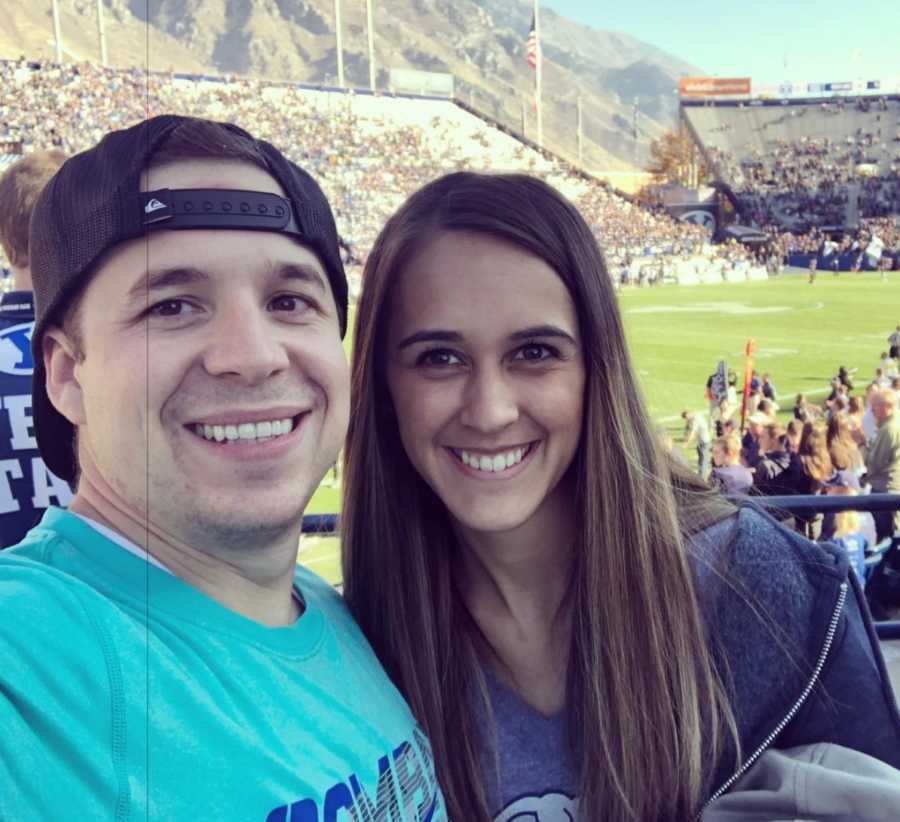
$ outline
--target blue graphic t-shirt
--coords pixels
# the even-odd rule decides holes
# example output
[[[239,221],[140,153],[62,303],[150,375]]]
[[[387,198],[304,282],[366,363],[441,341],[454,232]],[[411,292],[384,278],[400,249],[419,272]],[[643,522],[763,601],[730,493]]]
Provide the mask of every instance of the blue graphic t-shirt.
[[[68,485],[48,470],[39,455],[33,429],[31,387],[33,364],[30,344],[34,323],[33,298],[31,292],[15,291],[4,294],[0,300],[0,549],[16,544],[39,520],[44,509],[53,504],[65,507],[70,503],[72,495]]]
[[[0,661],[0,820],[173,820],[271,822],[446,822],[447,814],[437,783],[429,744],[337,594],[313,573],[297,567],[294,590],[307,607],[293,625],[270,629],[227,609],[196,589],[117,544],[72,513],[51,507],[21,545],[0,553]]]
[[[485,743],[482,750],[482,770],[494,822],[574,822],[578,821],[576,797],[578,774],[568,749],[564,712],[548,717],[539,713],[497,679],[490,669],[484,667],[496,732],[499,757],[495,760],[487,714],[481,714]]]

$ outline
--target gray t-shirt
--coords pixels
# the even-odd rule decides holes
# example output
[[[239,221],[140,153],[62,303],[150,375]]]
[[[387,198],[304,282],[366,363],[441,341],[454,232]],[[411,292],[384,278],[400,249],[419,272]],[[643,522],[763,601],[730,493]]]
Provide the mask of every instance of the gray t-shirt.
[[[547,718],[527,704],[516,694],[499,681],[489,669],[484,668],[495,722],[499,752],[499,783],[488,722],[482,708],[477,712],[485,730],[481,759],[488,799],[495,822],[576,822],[576,795],[578,776],[568,749],[564,711]]]

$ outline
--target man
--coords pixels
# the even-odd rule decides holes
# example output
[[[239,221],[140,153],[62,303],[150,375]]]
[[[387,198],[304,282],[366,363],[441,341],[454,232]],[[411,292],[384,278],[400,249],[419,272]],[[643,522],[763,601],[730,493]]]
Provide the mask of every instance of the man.
[[[745,494],[752,488],[754,476],[750,469],[740,463],[741,446],[739,438],[734,434],[716,439],[713,446],[713,459],[714,465],[710,477],[710,483],[726,494]]]
[[[347,289],[331,208],[314,180],[270,146],[234,126],[165,115],[113,134],[65,164],[41,194],[30,225],[36,302],[34,407],[37,442],[51,469],[77,488],[69,512],[52,507],[22,544],[0,555],[0,728],[0,819],[311,820],[351,819],[446,820],[428,744],[335,592],[295,563],[303,509],[342,444],[348,417],[348,369],[341,342],[347,319]]]
[[[742,438],[742,453],[741,457],[743,464],[751,468],[755,466],[759,458],[759,440],[765,426],[770,424],[771,421],[768,416],[762,413],[757,412],[747,417],[747,429]]]
[[[685,423],[685,447],[696,442],[698,473],[704,480],[708,477],[711,466],[711,437],[709,423],[702,413],[685,410],[680,414]]]
[[[871,486],[873,492],[886,493],[900,493],[900,418],[897,414],[898,394],[890,389],[881,389],[874,392],[871,397],[871,410],[877,426],[877,433],[865,454],[866,480]],[[900,512],[876,512],[875,517],[879,540],[900,531]]]
[[[890,358],[895,359],[900,358],[900,325],[898,325],[895,331],[888,337],[889,347],[890,345],[889,354]]]
[[[31,392],[32,361],[30,343],[34,322],[32,282],[29,264],[28,225],[34,205],[44,185],[65,160],[65,155],[57,151],[34,153],[15,163],[0,179],[0,244],[11,264],[14,289],[0,297],[0,549],[16,544],[40,518],[41,511],[54,501],[63,508],[71,501],[71,492],[67,484],[51,473],[40,458],[32,431]]]

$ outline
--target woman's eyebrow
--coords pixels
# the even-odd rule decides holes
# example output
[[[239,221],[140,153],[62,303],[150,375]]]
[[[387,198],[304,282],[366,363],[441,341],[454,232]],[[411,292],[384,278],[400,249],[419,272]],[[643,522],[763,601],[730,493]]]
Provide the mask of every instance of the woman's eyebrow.
[[[576,341],[571,334],[560,328],[552,325],[542,325],[527,328],[510,334],[510,340],[525,340],[537,337],[542,337],[561,338],[575,345]]]
[[[397,346],[400,350],[420,342],[461,342],[463,339],[462,335],[456,332],[438,329],[426,329],[415,333],[403,339]]]

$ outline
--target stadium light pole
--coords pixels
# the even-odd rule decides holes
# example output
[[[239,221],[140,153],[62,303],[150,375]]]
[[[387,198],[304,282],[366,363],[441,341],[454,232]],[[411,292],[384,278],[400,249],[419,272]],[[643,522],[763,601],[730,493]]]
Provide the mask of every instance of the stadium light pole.
[[[369,63],[370,87],[372,92],[376,92],[376,76],[375,67],[374,42],[372,0],[366,0],[368,41]]]
[[[337,62],[338,84],[341,88],[345,87],[343,58],[342,47],[342,32],[341,17],[340,0],[334,0],[335,27],[336,47]]]
[[[579,165],[583,165],[583,148],[582,125],[582,100],[580,94],[577,98],[577,143],[578,161]]]
[[[537,143],[539,147],[543,147],[542,91],[542,48],[540,32],[539,11],[539,0],[534,0],[534,23],[535,39],[537,44],[537,48],[535,72],[535,91],[537,131]]]
[[[103,0],[97,0],[97,21],[100,49],[101,63],[105,68],[108,64],[107,53],[107,44],[104,23],[103,4]]]
[[[58,0],[52,0],[52,13],[54,32],[55,51],[57,64],[63,62],[63,48],[59,13]]]

